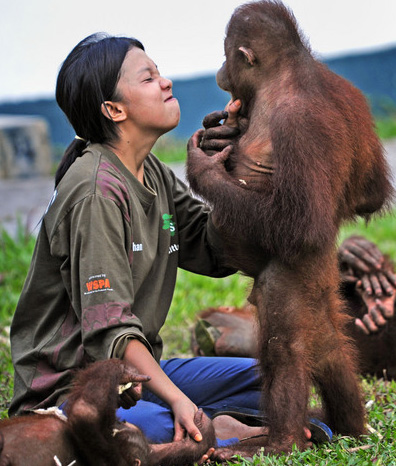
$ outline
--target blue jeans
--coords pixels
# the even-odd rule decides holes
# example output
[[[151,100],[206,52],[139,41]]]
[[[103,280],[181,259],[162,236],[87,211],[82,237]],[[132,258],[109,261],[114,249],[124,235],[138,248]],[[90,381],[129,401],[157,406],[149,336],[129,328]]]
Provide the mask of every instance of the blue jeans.
[[[177,386],[200,408],[210,417],[217,411],[242,408],[259,412],[260,400],[260,390],[259,373],[256,360],[249,358],[217,357],[196,357],[198,358],[179,359],[179,358],[161,361],[161,368],[173,382]],[[138,401],[137,405],[127,410],[119,407],[117,414],[120,420],[129,422],[139,427],[151,443],[165,443],[173,441],[174,427],[172,411],[167,404],[145,389],[142,399]],[[224,441],[218,440],[219,447],[232,443],[236,439],[231,439]]]

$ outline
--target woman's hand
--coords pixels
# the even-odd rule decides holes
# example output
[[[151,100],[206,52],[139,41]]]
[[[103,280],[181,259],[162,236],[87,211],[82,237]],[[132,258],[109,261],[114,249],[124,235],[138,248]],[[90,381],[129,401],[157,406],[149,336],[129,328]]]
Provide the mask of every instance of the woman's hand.
[[[229,127],[238,128],[238,114],[241,108],[241,101],[238,99],[234,100],[230,100],[226,106],[225,110],[227,113],[227,117],[225,120],[224,125],[228,126]]]
[[[194,420],[195,415],[198,410],[197,406],[187,397],[183,395],[180,399],[176,399],[173,404],[172,402],[171,408],[174,415],[174,426],[175,430],[174,437],[173,441],[179,441],[185,438],[186,434],[190,436],[193,439],[198,442],[202,441],[202,435],[195,423]]]
[[[175,429],[174,440],[182,440],[186,433],[193,439],[199,443],[202,439],[202,435],[194,420],[194,416],[198,409],[194,403],[171,381],[151,355],[145,345],[138,340],[131,340],[128,344],[125,351],[123,359],[133,366],[140,373],[147,374],[149,379],[145,383],[145,387],[169,405],[173,411]]]

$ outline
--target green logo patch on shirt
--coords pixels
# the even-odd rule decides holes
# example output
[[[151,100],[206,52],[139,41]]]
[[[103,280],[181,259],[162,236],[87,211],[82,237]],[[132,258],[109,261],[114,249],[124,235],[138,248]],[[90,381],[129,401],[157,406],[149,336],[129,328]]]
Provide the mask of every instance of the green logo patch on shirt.
[[[163,214],[162,218],[163,220],[163,224],[162,229],[165,230],[169,230],[170,234],[170,236],[174,236],[176,231],[175,224],[171,219],[172,219],[173,215],[169,214]]]

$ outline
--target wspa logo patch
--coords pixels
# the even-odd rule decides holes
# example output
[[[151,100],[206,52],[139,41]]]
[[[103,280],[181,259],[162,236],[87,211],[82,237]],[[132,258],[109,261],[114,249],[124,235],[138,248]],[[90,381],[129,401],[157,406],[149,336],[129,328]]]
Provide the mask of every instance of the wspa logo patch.
[[[88,280],[85,284],[85,290],[84,295],[88,295],[93,293],[100,292],[109,291],[113,291],[112,286],[111,288],[110,282],[106,275],[107,274],[99,274],[91,276],[90,276]]]

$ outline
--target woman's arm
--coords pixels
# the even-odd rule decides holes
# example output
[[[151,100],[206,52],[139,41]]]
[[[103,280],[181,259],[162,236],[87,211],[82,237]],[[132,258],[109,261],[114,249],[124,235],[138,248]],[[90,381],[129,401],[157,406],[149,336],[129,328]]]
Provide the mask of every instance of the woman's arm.
[[[174,441],[182,440],[186,431],[191,438],[198,442],[202,440],[202,435],[194,422],[194,416],[198,408],[168,377],[154,359],[144,344],[137,340],[132,340],[128,343],[123,359],[134,366],[139,373],[150,376],[151,380],[144,385],[154,394],[160,398],[170,406],[174,415],[174,422],[175,430]]]

